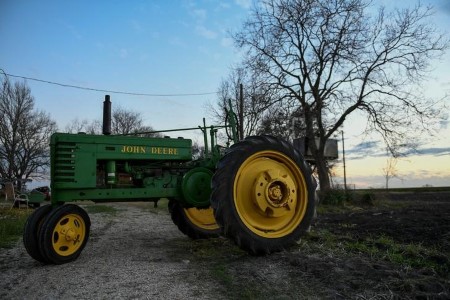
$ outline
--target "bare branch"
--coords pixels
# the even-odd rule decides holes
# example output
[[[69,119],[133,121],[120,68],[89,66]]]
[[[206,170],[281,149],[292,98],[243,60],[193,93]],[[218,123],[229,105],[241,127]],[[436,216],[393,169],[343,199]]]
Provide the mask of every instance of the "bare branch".
[[[433,12],[431,7],[424,7],[419,4],[410,9],[388,11],[382,6],[375,15],[371,15],[372,2],[363,0],[301,0],[266,0],[254,7],[251,15],[240,31],[233,36],[237,46],[247,51],[244,66],[260,79],[266,90],[272,91],[275,98],[265,103],[273,105],[283,104],[295,100],[304,120],[306,136],[312,140],[319,138],[319,144],[311,143],[311,148],[316,160],[321,183],[325,189],[329,182],[323,155],[325,143],[345,122],[348,116],[358,111],[367,115],[368,129],[380,134],[393,154],[410,134],[429,129],[441,119],[431,108],[442,107],[442,102],[424,97],[420,91],[421,83],[429,72],[429,65],[432,60],[440,57],[450,47],[448,38],[437,31],[430,20]],[[272,111],[279,110],[276,105]]]

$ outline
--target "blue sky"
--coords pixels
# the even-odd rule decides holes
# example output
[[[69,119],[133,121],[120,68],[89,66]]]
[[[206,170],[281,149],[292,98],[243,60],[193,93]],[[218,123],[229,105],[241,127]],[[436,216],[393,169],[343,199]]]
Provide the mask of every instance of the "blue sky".
[[[0,67],[8,73],[69,84],[103,89],[155,94],[199,93],[215,93],[222,77],[226,76],[228,69],[238,58],[228,34],[228,30],[241,23],[250,4],[243,1],[224,3],[213,1],[196,2],[192,1],[19,1],[3,0],[0,5],[0,34],[3,46],[0,50]],[[113,103],[142,112],[149,124],[156,128],[191,126],[200,122],[205,113],[204,106],[207,101],[214,102],[215,95],[184,97],[134,97],[111,94]],[[63,129],[65,123],[75,117],[92,119],[101,116],[101,103],[104,93],[87,92],[28,81],[36,100],[37,106],[50,112]]]
[[[72,85],[109,90],[153,94],[193,94],[201,93],[206,95],[179,97],[151,97],[111,94],[113,106],[118,105],[143,114],[146,124],[158,129],[200,126],[203,117],[208,117],[207,104],[215,102],[220,81],[228,75],[230,67],[239,61],[240,53],[234,48],[229,32],[237,30],[248,15],[252,0],[220,1],[206,0],[188,1],[48,1],[0,0],[0,66],[6,73]],[[101,119],[104,93],[57,86],[28,80],[29,85],[36,100],[36,107],[49,113],[62,130],[73,119]],[[411,177],[397,182],[393,180],[393,185],[404,186],[427,184],[450,185],[450,172],[446,166],[450,166],[450,131],[445,123],[436,137],[422,147],[427,150],[425,154],[411,156],[401,167]],[[380,177],[384,161],[382,146],[371,137],[363,136],[357,129],[364,126],[361,119],[355,116],[346,137],[349,159],[347,169],[350,181],[358,185],[375,186],[382,184]],[[450,93],[450,53],[434,65],[434,71],[426,87],[436,98]],[[421,2],[434,4],[437,12],[433,19],[441,30],[450,29],[450,0],[429,0]],[[371,160],[363,159],[355,152],[352,160],[352,148],[359,149],[371,141],[375,147],[370,148]],[[393,1],[377,1],[390,7]],[[415,1],[404,1],[401,5],[413,5]],[[421,158],[429,162],[421,164]],[[337,168],[338,180],[341,170]]]

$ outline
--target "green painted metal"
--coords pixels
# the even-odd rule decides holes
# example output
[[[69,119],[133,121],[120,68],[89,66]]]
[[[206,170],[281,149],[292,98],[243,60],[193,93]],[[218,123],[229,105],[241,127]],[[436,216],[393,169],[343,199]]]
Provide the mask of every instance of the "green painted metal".
[[[41,203],[45,201],[46,195],[45,194],[35,190],[32,190],[28,195],[29,204],[30,203]]]
[[[196,167],[187,172],[183,177],[182,183],[182,187],[183,197],[188,206],[201,207],[209,207],[209,199],[211,191],[211,181],[213,174],[212,170],[202,167]]]
[[[51,177],[52,205],[58,205],[64,202],[83,200],[90,200],[96,202],[121,201],[156,201],[162,198],[169,198],[177,200],[185,207],[209,207],[210,182],[217,163],[228,146],[222,147],[216,144],[217,129],[235,126],[235,117],[232,113],[231,125],[208,127],[204,124],[196,128],[187,128],[183,130],[200,130],[204,133],[205,145],[205,151],[203,159],[192,161],[192,143],[191,139],[175,138],[156,138],[116,135],[96,135],[55,133],[51,138]],[[236,141],[235,129],[231,128],[232,135],[231,140]],[[208,145],[208,132],[210,140]]]
[[[78,200],[106,201],[123,199],[127,200],[147,198],[151,199],[162,197],[177,197],[177,176],[170,173],[174,166],[181,167],[192,159],[192,141],[187,139],[145,138],[134,137],[55,133],[51,138],[51,175],[52,199],[54,203]],[[143,177],[148,177],[145,181]]]
[[[106,184],[110,185],[111,184],[116,184],[116,164],[115,160],[108,160],[110,161],[106,161]]]

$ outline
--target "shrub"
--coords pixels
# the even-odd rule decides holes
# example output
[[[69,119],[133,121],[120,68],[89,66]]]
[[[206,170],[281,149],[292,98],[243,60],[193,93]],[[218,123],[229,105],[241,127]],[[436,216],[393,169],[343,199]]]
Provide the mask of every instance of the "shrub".
[[[375,198],[375,194],[372,192],[366,192],[362,194],[361,199],[361,203],[365,205],[373,206],[374,204]]]
[[[321,196],[321,203],[328,205],[343,205],[344,203],[352,200],[352,193],[343,189],[337,188],[333,188],[335,189],[331,189],[328,191],[320,194]]]

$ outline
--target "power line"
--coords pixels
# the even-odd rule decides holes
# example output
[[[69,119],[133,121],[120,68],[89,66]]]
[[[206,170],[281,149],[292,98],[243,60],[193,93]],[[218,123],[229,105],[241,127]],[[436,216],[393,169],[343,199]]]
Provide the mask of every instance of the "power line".
[[[122,94],[136,96],[162,97],[172,97],[195,96],[199,96],[216,94],[217,92],[193,93],[168,94],[162,94],[140,93],[134,92],[118,91],[108,90],[95,88],[85,87],[74,85],[66,84],[45,80],[29,77],[19,75],[15,75],[7,73],[0,69],[4,75],[16,78],[20,78],[33,81],[45,83],[59,86],[79,89],[84,90],[100,92],[115,94]]]

